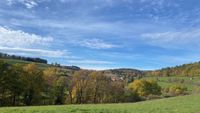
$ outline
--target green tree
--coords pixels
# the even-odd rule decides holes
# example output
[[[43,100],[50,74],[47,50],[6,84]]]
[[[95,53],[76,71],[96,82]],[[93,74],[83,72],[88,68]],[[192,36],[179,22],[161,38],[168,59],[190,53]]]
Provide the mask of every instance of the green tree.
[[[65,99],[67,92],[67,77],[63,76],[60,76],[56,82],[55,89],[55,98],[56,96],[55,100],[55,104],[64,104]]]
[[[23,94],[24,98],[24,104],[26,105],[30,105],[34,103],[38,103],[39,105],[41,97],[41,93],[43,89],[44,85],[44,80],[42,76],[43,75],[42,71],[38,69],[36,65],[33,63],[31,64],[29,64],[24,67],[25,74],[22,75],[22,81],[24,86],[24,90]]]
[[[0,104],[3,105],[18,105],[19,103],[19,97],[21,93],[23,88],[22,86],[21,75],[23,72],[22,67],[18,65],[14,65],[14,66],[8,64],[4,62],[0,62],[0,93],[1,94],[0,101],[1,99]]]

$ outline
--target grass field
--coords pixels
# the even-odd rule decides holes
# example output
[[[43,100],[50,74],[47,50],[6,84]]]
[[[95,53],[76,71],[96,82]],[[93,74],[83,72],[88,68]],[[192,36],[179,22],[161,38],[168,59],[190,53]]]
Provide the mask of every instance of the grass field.
[[[10,64],[17,64],[26,65],[32,63],[32,62],[20,60],[12,59],[8,59],[0,58],[1,61],[4,61]],[[50,65],[42,63],[35,63],[39,68],[43,69],[49,67],[50,67]]]
[[[32,62],[22,60],[10,59],[8,59],[0,58],[0,61],[4,61],[7,62],[7,63],[12,65],[13,64],[19,64],[23,66],[28,65],[26,64],[34,63]],[[49,64],[39,63],[35,63],[38,67],[40,69],[45,69],[51,67],[55,67]],[[69,72],[72,70],[69,69],[65,69],[56,67],[59,69],[65,72]]]
[[[8,107],[0,108],[0,113],[200,113],[200,95],[189,95],[191,96],[187,96],[177,97],[165,99],[150,101],[141,102],[137,103],[119,104],[108,104],[90,105],[72,105],[54,106],[50,106],[22,107]]]

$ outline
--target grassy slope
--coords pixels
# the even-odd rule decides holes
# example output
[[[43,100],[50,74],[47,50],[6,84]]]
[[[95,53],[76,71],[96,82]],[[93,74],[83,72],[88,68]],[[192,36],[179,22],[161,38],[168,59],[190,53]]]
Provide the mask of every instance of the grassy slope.
[[[31,63],[35,63],[40,69],[45,69],[51,67],[55,67],[49,64],[39,63],[38,63],[27,61],[12,59],[8,59],[0,58],[0,61],[4,61],[8,63],[9,64],[19,64],[23,66]],[[66,71],[72,71],[69,69],[65,69],[57,67],[56,68]]]
[[[188,96],[178,97],[173,98],[165,99],[150,101],[143,102],[131,104],[109,104],[89,105],[75,105],[57,106],[49,106],[29,107],[20,107],[4,108],[0,108],[0,113],[199,113],[200,109],[199,103],[200,101],[200,95],[192,95]]]
[[[0,58],[1,61],[4,61],[10,64],[17,64],[26,65],[29,64],[34,62],[32,62],[27,61],[12,59],[8,59]],[[41,63],[35,63],[38,67],[44,69],[42,68],[52,67],[50,65]]]

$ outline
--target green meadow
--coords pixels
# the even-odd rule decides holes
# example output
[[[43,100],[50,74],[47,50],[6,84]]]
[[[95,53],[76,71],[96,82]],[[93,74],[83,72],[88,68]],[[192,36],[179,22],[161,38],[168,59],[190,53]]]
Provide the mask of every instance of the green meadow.
[[[53,106],[43,106],[23,107],[6,107],[0,108],[0,113],[199,113],[200,109],[200,95],[191,95],[189,96],[183,96],[165,99],[149,101],[142,102],[136,103],[115,104],[109,104],[85,105],[71,105]]]

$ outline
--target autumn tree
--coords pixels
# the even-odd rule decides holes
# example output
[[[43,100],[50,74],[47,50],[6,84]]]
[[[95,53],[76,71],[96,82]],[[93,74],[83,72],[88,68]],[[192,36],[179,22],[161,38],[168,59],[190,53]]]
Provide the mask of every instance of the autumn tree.
[[[79,104],[86,103],[86,99],[87,93],[86,95],[87,91],[86,93],[87,85],[88,87],[89,78],[88,76],[90,72],[89,71],[81,70],[82,71],[78,71],[74,73],[73,77],[73,81],[74,85],[72,91],[72,97],[76,104],[77,103]]]
[[[48,68],[44,70],[43,73],[43,77],[45,85],[44,88],[44,93],[43,97],[44,101],[44,104],[54,104],[55,102],[55,97],[56,99],[55,94],[56,83],[59,77],[58,76],[58,72],[57,68]]]
[[[90,89],[92,100],[93,103],[97,103],[98,101],[98,103],[107,101],[108,99],[109,97],[110,99],[111,85],[111,81],[110,77],[109,77],[103,74],[105,73],[101,72],[93,71],[95,72],[93,72],[89,75],[90,79],[90,85],[87,87],[90,87]]]
[[[56,82],[55,87],[55,98],[56,96],[55,100],[55,104],[64,104],[67,92],[67,77],[65,76],[60,76]]]
[[[122,81],[112,81],[111,83],[111,87],[110,91],[111,89],[112,100],[111,101],[116,103],[119,102],[124,102],[125,88],[124,82]]]
[[[161,93],[161,88],[157,83],[156,81],[150,80],[135,80],[135,81],[129,84],[129,89],[135,92],[140,96],[145,97],[151,95],[160,95]]]
[[[21,77],[24,86],[24,90],[23,94],[24,98],[24,102],[26,105],[30,105],[34,103],[35,100],[37,102],[35,103],[39,103],[37,101],[40,99],[41,95],[41,94],[43,87],[44,80],[42,76],[42,71],[41,71],[37,68],[36,64],[32,63],[33,64],[29,64],[24,67],[25,74],[22,75],[22,79]]]

